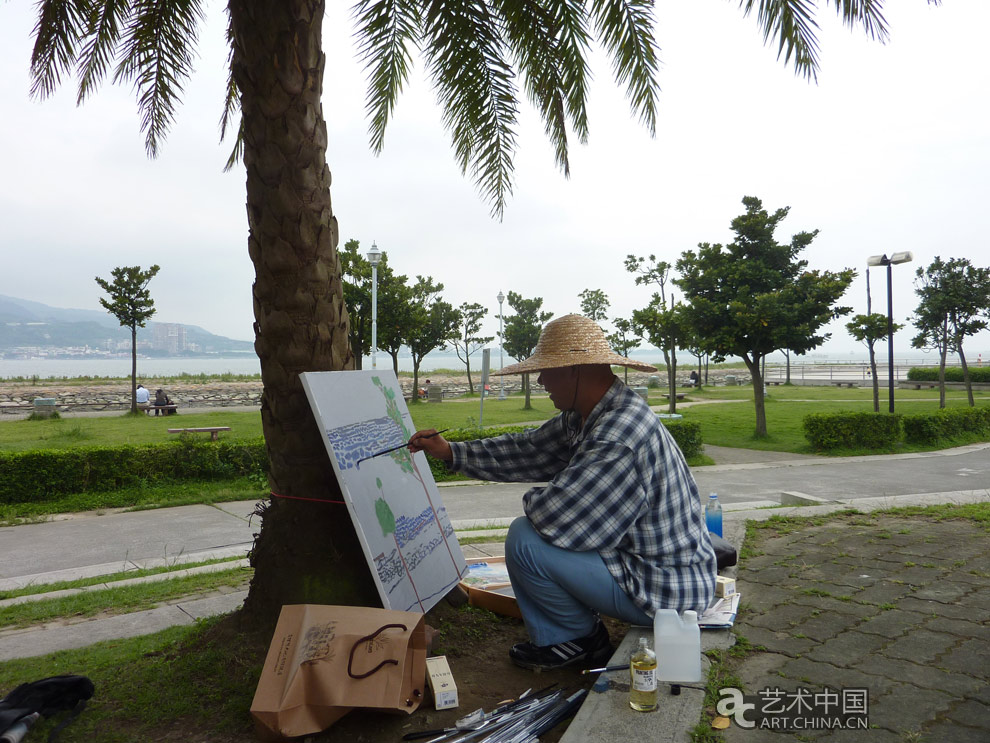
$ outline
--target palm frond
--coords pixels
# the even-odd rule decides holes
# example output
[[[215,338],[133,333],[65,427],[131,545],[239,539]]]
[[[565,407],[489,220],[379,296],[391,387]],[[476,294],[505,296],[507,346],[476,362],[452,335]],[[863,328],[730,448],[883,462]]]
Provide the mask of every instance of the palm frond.
[[[443,112],[443,122],[451,137],[457,160],[463,172],[470,172],[482,193],[492,201],[492,214],[500,218],[512,189],[513,159],[516,144],[517,108],[517,91],[512,68],[505,58],[504,29],[485,3],[462,0],[455,2],[436,0],[428,3],[422,20],[424,52]]]
[[[198,37],[198,24],[202,19],[201,0],[137,0],[123,39],[124,55],[116,69],[114,83],[133,80],[137,92],[147,153],[152,157],[156,157],[160,141],[167,132],[174,118],[175,106],[184,83],[192,71],[193,49]]]
[[[819,66],[819,51],[816,33],[819,27],[814,18],[815,0],[759,0],[757,11],[757,21],[763,32],[765,44],[772,38],[777,42],[778,59],[783,55],[785,63],[789,63],[793,55],[795,72],[800,75],[817,82],[817,73]],[[758,0],[742,0],[742,7],[745,15],[750,15]]]
[[[651,136],[655,133],[657,117],[657,95],[659,88],[657,81],[658,61],[653,28],[653,0],[594,0],[593,9],[597,30],[604,46],[613,58],[613,68],[616,80],[619,85],[627,84],[627,93],[633,110],[650,132]]]
[[[373,152],[380,153],[384,145],[384,133],[398,97],[407,81],[411,64],[410,44],[415,43],[419,24],[419,10],[416,3],[405,0],[360,0],[352,10],[361,39],[359,53],[369,75],[366,109],[370,120],[369,131]]]
[[[818,25],[814,19],[814,11],[818,3],[814,0],[741,0],[740,6],[747,16],[756,8],[757,20],[763,32],[765,44],[773,39],[778,47],[778,60],[782,55],[786,64],[793,58],[795,73],[816,82],[819,66]],[[862,27],[869,37],[884,43],[890,38],[887,23],[882,13],[883,0],[833,0],[837,14],[844,24],[852,28],[858,25]],[[935,5],[940,0],[928,0]]]
[[[89,9],[85,32],[85,42],[79,59],[78,72],[80,81],[77,97],[77,104],[82,104],[87,96],[98,88],[104,77],[120,37],[120,32],[131,12],[131,0],[105,0],[101,2],[92,2]]]
[[[38,19],[35,27],[36,41],[32,52],[30,72],[32,78],[31,95],[42,99],[51,95],[60,83],[62,74],[71,68],[76,58],[76,46],[82,35],[86,20],[86,8],[88,4],[85,0],[41,0],[38,4]]]
[[[220,123],[220,142],[225,139],[228,129],[232,124],[234,117],[240,114],[240,97],[233,70],[234,50],[234,33],[232,21],[228,9],[228,20],[226,35],[229,50],[227,63],[228,71],[224,108]],[[234,146],[224,167],[224,172],[228,172],[242,159],[244,150],[244,128],[243,117],[238,122],[237,131]]]
[[[588,129],[586,107],[588,68],[585,58],[589,37],[586,29],[584,3],[575,1],[539,2],[535,0],[496,0],[497,9],[502,18],[508,44],[513,51],[524,81],[524,87],[531,102],[540,110],[547,136],[555,148],[556,159],[565,176],[569,175],[567,132],[568,116],[582,144],[586,142]]]
[[[889,33],[887,23],[882,13],[882,0],[834,0],[838,16],[849,28],[854,28],[857,24],[862,26],[864,30],[870,38],[879,40],[883,44],[889,37]],[[929,0],[929,4],[939,4],[939,0]]]

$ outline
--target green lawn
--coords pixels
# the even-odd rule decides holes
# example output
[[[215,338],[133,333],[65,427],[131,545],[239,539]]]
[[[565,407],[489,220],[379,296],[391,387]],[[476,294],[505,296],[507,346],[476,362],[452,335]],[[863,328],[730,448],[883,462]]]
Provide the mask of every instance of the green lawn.
[[[177,435],[168,433],[167,428],[230,426],[232,431],[220,433],[226,439],[250,439],[262,436],[260,412],[235,412],[219,409],[208,412],[186,413],[170,416],[156,416],[122,414],[113,416],[91,417],[68,417],[46,420],[0,421],[0,450],[23,450],[47,448],[68,448],[80,446],[104,446],[155,443],[176,439]],[[205,438],[207,434],[196,434]]]
[[[214,409],[208,411],[160,417],[124,414],[98,417],[67,417],[49,420],[0,421],[0,449],[13,451],[47,448],[64,448],[87,446],[156,443],[176,439],[176,435],[167,433],[167,428],[230,426],[232,431],[219,434],[224,439],[250,439],[262,436],[261,412],[237,412]],[[410,403],[410,412],[417,428],[468,428],[477,426],[480,420],[486,426],[544,420],[557,413],[547,397],[533,397],[533,410],[524,410],[522,397],[513,396],[506,400],[486,399],[482,417],[479,398],[464,401],[448,400],[441,404]]]
[[[761,440],[751,438],[756,424],[752,388],[747,386],[706,387],[699,391],[685,390],[686,401],[739,401],[735,404],[679,406],[678,411],[688,420],[697,420],[702,426],[704,442],[714,445],[797,452],[808,451],[801,424],[803,417],[809,413],[872,409],[872,391],[868,388],[849,388],[794,386],[771,387],[766,402],[769,438]],[[166,429],[176,427],[230,426],[232,430],[221,434],[224,439],[250,439],[262,436],[260,413],[214,410],[163,417],[136,416],[72,417],[53,420],[0,421],[0,450],[22,450],[84,446],[153,443],[176,439]],[[514,395],[503,401],[494,398],[486,399],[482,414],[479,398],[445,400],[442,404],[414,402],[408,406],[416,428],[466,428],[543,421],[557,413],[546,396],[532,396],[532,409],[524,409],[522,396]],[[895,403],[897,412],[911,413],[937,409],[937,390],[897,390]],[[966,405],[965,392],[953,390],[947,393],[948,405]],[[649,396],[650,405],[664,405],[661,389],[650,389]],[[976,394],[977,405],[990,405],[990,392]],[[881,411],[887,410],[886,390],[881,390]]]
[[[845,411],[873,411],[871,398],[858,401],[822,398],[811,401],[781,399],[783,395],[772,394],[765,404],[768,436],[762,439],[754,439],[755,423],[755,408],[752,399],[717,404],[689,406],[679,409],[685,420],[696,421],[702,426],[702,439],[708,445],[799,453],[812,453],[802,427],[803,418],[810,413],[833,413]],[[936,411],[938,407],[938,397],[925,399],[901,399],[899,392],[894,409],[900,414],[913,414]],[[896,451],[902,452],[930,450],[937,447],[923,447],[901,444]],[[968,404],[964,397],[954,396],[947,400],[947,406],[959,406]],[[867,451],[850,450],[831,453],[844,455],[876,453]],[[983,396],[977,399],[977,406],[990,406],[990,397]],[[834,398],[840,397],[836,390],[826,390],[832,392]],[[883,404],[880,410],[887,411]]]

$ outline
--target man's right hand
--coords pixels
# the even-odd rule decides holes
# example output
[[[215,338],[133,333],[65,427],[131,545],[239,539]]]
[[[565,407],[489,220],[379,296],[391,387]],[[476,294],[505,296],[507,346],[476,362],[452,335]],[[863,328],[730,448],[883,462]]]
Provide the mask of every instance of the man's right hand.
[[[452,452],[449,443],[434,429],[423,429],[413,434],[408,443],[409,450],[413,453],[424,451],[428,454],[444,462],[452,462]]]

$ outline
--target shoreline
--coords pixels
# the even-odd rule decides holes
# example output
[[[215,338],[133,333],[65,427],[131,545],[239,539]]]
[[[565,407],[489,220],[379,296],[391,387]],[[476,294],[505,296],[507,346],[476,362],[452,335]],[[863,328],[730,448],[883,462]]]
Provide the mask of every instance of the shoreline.
[[[83,380],[41,380],[37,382],[0,380],[0,416],[29,414],[34,411],[34,399],[55,399],[54,407],[61,413],[92,411],[125,412],[130,406],[130,378],[119,379]],[[169,378],[140,377],[138,381],[153,394],[160,387],[181,410],[239,406],[260,408],[263,390],[262,380],[238,381],[211,380],[207,381],[173,381]],[[443,388],[445,396],[456,398],[470,393],[467,373],[444,370],[421,373],[418,382],[423,389],[428,381]],[[504,388],[510,394],[518,391],[522,382],[519,376],[489,377],[489,391],[493,394]],[[665,372],[657,371],[654,375],[647,372],[629,372],[628,385],[635,387],[650,387],[650,377],[657,377],[654,386],[667,384]],[[414,393],[411,373],[400,373],[398,380],[404,395],[408,398]],[[742,378],[738,370],[730,369],[709,372],[711,383],[724,383],[724,376],[733,375]],[[687,383],[692,366],[678,373],[679,384]],[[479,391],[480,373],[471,374],[475,394]],[[534,393],[543,391],[531,375]],[[620,369],[616,376],[625,379]]]

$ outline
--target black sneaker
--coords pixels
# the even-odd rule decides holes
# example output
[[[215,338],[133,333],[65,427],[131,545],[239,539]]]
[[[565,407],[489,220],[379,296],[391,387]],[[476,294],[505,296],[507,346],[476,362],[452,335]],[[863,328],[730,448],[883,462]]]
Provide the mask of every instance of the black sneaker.
[[[606,628],[600,620],[594,632],[588,636],[547,646],[537,646],[530,642],[519,643],[510,648],[509,655],[512,662],[521,667],[533,670],[552,670],[575,666],[590,666],[603,663],[612,656],[613,651]]]

